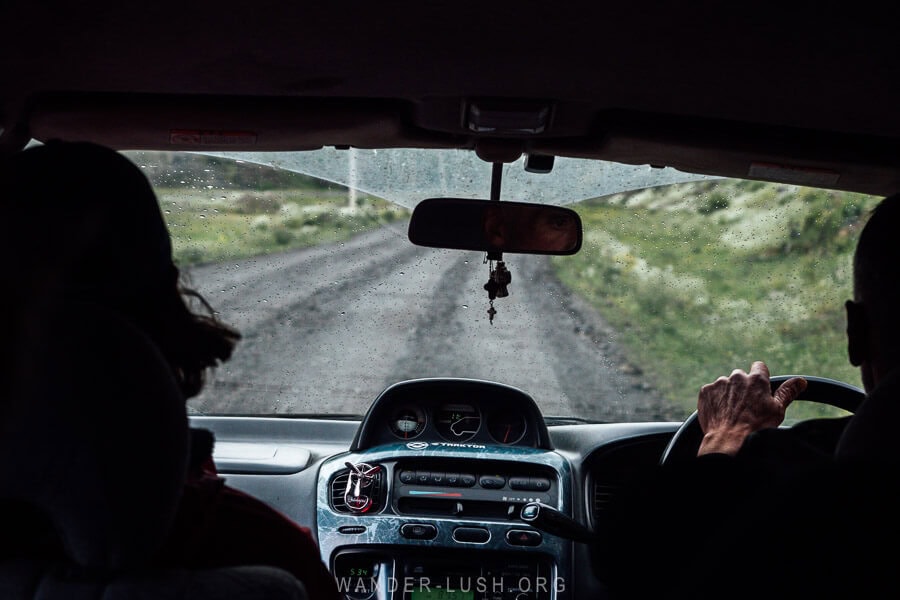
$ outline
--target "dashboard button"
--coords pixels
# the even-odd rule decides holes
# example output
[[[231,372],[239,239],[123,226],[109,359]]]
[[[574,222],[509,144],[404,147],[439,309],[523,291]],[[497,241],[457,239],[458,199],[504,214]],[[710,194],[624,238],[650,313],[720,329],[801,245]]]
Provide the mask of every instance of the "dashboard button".
[[[518,490],[529,490],[531,483],[531,478],[524,476],[519,476],[515,477],[510,477],[509,481],[509,485],[511,489]]]
[[[443,485],[445,482],[446,474],[442,472],[431,472],[430,483],[434,485]]]
[[[459,482],[459,473],[446,473],[446,484],[450,486],[456,486]]]
[[[461,543],[473,543],[482,544],[488,542],[490,538],[490,533],[487,529],[476,527],[457,527],[452,534],[454,540]]]
[[[340,534],[353,535],[358,535],[366,532],[367,526],[341,526],[338,530]]]
[[[435,538],[437,533],[436,527],[432,524],[410,523],[406,523],[401,526],[400,531],[401,535],[407,539],[422,540],[429,540]]]
[[[505,486],[506,482],[505,477],[498,475],[482,475],[479,480],[479,483],[482,488],[489,489],[499,489]]]
[[[431,480],[431,471],[416,471],[416,483],[423,484],[429,484]]]
[[[538,546],[542,541],[542,533],[532,530],[512,529],[506,532],[506,540],[508,544],[519,546]]]
[[[416,472],[409,470],[404,470],[400,472],[399,478],[402,483],[406,484],[413,483],[416,477]]]
[[[473,474],[465,473],[461,473],[459,476],[459,485],[463,487],[470,487],[474,486],[476,482],[476,478]]]
[[[528,489],[539,491],[549,491],[551,484],[549,479],[545,477],[530,477],[529,479],[532,487]]]

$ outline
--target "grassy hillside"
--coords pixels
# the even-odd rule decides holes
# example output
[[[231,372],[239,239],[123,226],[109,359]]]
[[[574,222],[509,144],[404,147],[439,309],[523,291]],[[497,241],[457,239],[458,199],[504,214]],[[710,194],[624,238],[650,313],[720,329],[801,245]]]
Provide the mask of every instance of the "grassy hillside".
[[[346,194],[313,189],[291,189],[260,192],[242,190],[225,193],[217,192],[215,197],[204,191],[174,188],[157,191],[165,218],[171,234],[176,263],[183,265],[234,259],[343,240],[367,229],[406,217],[405,210],[383,200],[367,197],[359,198],[355,207],[348,207]]]
[[[752,360],[765,359],[773,374],[801,373],[825,376],[859,384],[859,372],[848,364],[845,350],[843,301],[851,296],[851,259],[855,242],[869,209],[877,203],[877,198],[791,186],[722,180],[656,188],[589,201],[575,207],[585,221],[585,244],[579,255],[555,259],[555,266],[562,280],[593,303],[619,332],[619,341],[627,348],[632,363],[640,366],[655,387],[687,411],[695,409],[698,387],[736,368],[749,369]],[[799,416],[810,414],[811,406],[798,405]]]
[[[240,258],[343,240],[367,229],[409,217],[406,210],[382,199],[362,195],[350,207],[347,188],[299,174],[254,164],[188,153],[150,152],[125,153],[144,171],[154,186],[171,235],[176,263],[182,266]]]

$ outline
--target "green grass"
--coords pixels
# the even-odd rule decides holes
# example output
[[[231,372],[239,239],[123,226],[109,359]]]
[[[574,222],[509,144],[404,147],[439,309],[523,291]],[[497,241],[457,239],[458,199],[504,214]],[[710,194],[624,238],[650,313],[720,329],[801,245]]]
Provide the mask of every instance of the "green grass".
[[[859,373],[847,362],[842,301],[852,296],[851,267],[852,252],[865,215],[878,199],[861,195],[748,182],[720,181],[669,186],[589,201],[576,207],[585,223],[586,236],[582,251],[574,257],[557,258],[553,263],[563,282],[587,298],[616,329],[632,363],[640,365],[655,387],[686,412],[695,408],[698,388],[737,367],[748,370],[753,360],[765,360],[773,374],[799,373],[831,377],[859,385]],[[798,404],[798,418],[822,414],[815,405]]]
[[[176,264],[182,266],[235,259],[344,240],[363,231],[409,216],[406,210],[381,199],[362,196],[354,209],[348,208],[346,192],[315,189],[293,189],[258,192],[242,190],[199,190],[195,188],[163,188],[156,190],[172,239]]]

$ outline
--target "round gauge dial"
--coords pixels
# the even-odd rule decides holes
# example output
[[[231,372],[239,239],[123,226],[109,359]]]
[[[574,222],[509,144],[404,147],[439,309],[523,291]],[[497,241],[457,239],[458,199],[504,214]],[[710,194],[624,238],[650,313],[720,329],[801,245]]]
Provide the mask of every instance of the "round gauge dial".
[[[489,434],[496,442],[506,445],[517,443],[524,435],[527,429],[527,422],[523,414],[510,411],[504,411],[491,414],[487,422],[487,426]]]
[[[413,406],[405,405],[394,411],[390,421],[390,428],[393,435],[401,439],[411,439],[420,435],[425,428],[426,422],[426,417],[424,412],[420,408]]]
[[[477,408],[468,404],[444,404],[436,410],[434,422],[435,427],[443,438],[449,441],[458,442],[469,440],[477,433],[481,425],[481,415]]]

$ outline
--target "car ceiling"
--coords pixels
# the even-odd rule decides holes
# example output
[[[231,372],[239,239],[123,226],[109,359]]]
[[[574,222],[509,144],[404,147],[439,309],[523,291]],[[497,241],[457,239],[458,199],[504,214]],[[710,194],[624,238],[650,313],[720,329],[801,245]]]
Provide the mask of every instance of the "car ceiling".
[[[629,164],[667,166],[698,173],[800,183],[884,195],[900,191],[900,52],[896,51],[895,8],[872,9],[867,3],[790,6],[785,3],[675,3],[402,1],[385,3],[295,2],[196,3],[161,0],[136,6],[92,0],[66,5],[20,0],[7,0],[0,9],[5,31],[0,42],[0,113],[3,151],[17,148],[27,139],[87,139],[122,149],[238,150],[302,150],[327,146],[441,148],[471,148],[487,161],[510,162],[524,153],[603,159]],[[474,107],[516,116],[547,109],[547,125],[538,133],[474,132],[466,119]]]

